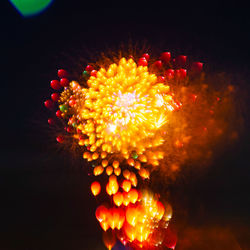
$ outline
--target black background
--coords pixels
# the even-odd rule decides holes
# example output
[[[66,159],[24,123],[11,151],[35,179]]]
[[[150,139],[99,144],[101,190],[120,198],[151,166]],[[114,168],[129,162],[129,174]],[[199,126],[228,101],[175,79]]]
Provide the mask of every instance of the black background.
[[[84,57],[87,51],[95,53],[115,48],[122,42],[126,44],[129,40],[143,44],[145,40],[151,47],[157,46],[161,49],[187,55],[204,62],[219,71],[225,71],[236,75],[244,85],[244,94],[249,90],[250,20],[247,6],[243,6],[239,2],[218,4],[212,3],[178,3],[174,6],[167,2],[154,1],[150,3],[128,2],[130,1],[102,3],[92,1],[62,1],[56,0],[43,14],[30,18],[22,18],[7,1],[1,9],[1,128],[0,207],[0,249],[23,249],[27,250],[54,249],[76,250],[85,249],[103,249],[100,228],[94,216],[96,202],[88,190],[92,179],[88,175],[83,161],[76,158],[66,151],[59,150],[46,125],[48,113],[43,106],[43,102],[50,95],[49,84],[50,80],[56,77],[56,69],[77,65],[77,56]],[[177,222],[180,227],[178,249],[250,249],[249,216],[250,207],[249,188],[250,177],[249,162],[249,134],[246,130],[238,143],[232,148],[228,149],[208,171],[205,175],[181,181],[171,187],[178,201],[184,197],[183,207],[185,222],[176,218]],[[249,124],[245,113],[245,128]],[[248,101],[245,104],[247,110]]]

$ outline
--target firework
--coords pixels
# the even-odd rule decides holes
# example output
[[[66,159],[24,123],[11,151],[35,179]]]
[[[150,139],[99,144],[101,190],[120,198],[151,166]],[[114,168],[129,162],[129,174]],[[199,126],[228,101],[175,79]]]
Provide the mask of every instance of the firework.
[[[100,205],[96,210],[95,214],[104,232],[104,243],[110,250],[114,245],[117,237],[124,245],[128,244],[133,247],[156,248],[164,244],[169,248],[175,248],[176,236],[169,232],[168,226],[172,215],[172,209],[169,203],[147,188],[142,188],[144,182],[149,179],[153,170],[160,170],[165,176],[166,172],[172,173],[179,170],[181,163],[194,156],[204,158],[204,154],[198,154],[203,151],[201,145],[207,145],[210,139],[207,135],[207,129],[211,130],[215,134],[223,131],[213,124],[221,125],[216,119],[216,106],[221,98],[213,96],[205,99],[204,95],[208,96],[206,84],[195,84],[195,74],[202,72],[203,63],[197,62],[191,63],[189,75],[184,67],[187,63],[187,57],[182,55],[172,60],[170,52],[163,52],[158,60],[152,60],[148,54],[143,54],[137,61],[131,57],[122,57],[104,66],[87,65],[79,81],[69,80],[69,74],[64,70],[58,70],[59,80],[51,80],[51,87],[55,90],[62,90],[51,95],[51,99],[45,101],[45,106],[52,110],[57,102],[59,108],[56,112],[56,116],[65,122],[67,135],[57,135],[56,140],[60,143],[66,143],[70,137],[81,148],[83,158],[92,164],[94,176],[107,175],[105,184],[95,181],[91,184],[91,191],[95,197],[104,192],[111,197],[110,205]],[[54,125],[54,120],[49,118],[48,123]],[[190,87],[186,87],[191,80],[194,84]]]

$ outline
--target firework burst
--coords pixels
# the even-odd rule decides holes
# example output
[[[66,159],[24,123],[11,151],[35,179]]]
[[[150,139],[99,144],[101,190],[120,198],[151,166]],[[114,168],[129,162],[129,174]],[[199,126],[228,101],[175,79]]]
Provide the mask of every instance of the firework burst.
[[[202,82],[200,73],[204,64],[197,62],[191,63],[189,75],[184,67],[187,63],[187,57],[182,55],[172,60],[170,52],[163,52],[158,60],[151,60],[148,54],[144,54],[137,61],[130,57],[122,57],[117,61],[106,66],[97,68],[88,64],[80,81],[70,80],[68,73],[64,70],[57,71],[60,80],[51,80],[51,87],[55,90],[63,89],[61,93],[53,93],[50,100],[46,100],[44,105],[51,110],[57,102],[59,107],[55,115],[65,122],[67,135],[58,135],[56,139],[60,143],[65,143],[65,139],[70,138],[78,144],[82,151],[83,158],[92,163],[93,175],[97,176],[106,174],[106,184],[95,181],[91,184],[91,191],[95,197],[104,191],[111,199],[110,205],[100,205],[96,210],[96,217],[104,231],[104,243],[110,250],[115,243],[115,238],[119,239],[124,245],[128,244],[134,248],[141,247],[145,249],[159,248],[163,245],[169,248],[175,248],[176,236],[169,232],[168,226],[172,215],[172,207],[156,193],[151,193],[148,188],[142,188],[143,181],[149,179],[153,170],[160,170],[164,176],[167,171],[171,173],[178,171],[181,164],[191,158],[201,158],[208,159],[203,155],[210,155],[207,145],[210,139],[207,135],[208,130],[217,135],[222,134],[225,127],[216,117],[217,107],[221,102],[221,98],[212,93],[209,97],[207,92],[208,86]],[[205,145],[206,154],[200,149]],[[50,118],[48,122],[53,125],[54,120]],[[194,82],[191,87],[187,87],[190,81]],[[194,79],[199,79],[198,85]]]

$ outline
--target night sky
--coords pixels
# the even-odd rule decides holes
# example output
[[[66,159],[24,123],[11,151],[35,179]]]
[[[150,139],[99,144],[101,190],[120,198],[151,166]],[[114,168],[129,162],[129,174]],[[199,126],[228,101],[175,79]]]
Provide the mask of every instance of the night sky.
[[[238,3],[221,5],[212,3],[186,4],[177,3],[173,6],[157,1],[152,1],[150,5],[125,1],[99,4],[93,1],[57,1],[41,14],[30,18],[23,18],[7,1],[1,9],[1,133],[0,195],[0,250],[64,250],[105,249],[102,242],[101,230],[95,218],[94,213],[97,203],[91,194],[89,188],[92,178],[87,175],[88,169],[81,157],[59,147],[47,125],[48,112],[43,105],[44,100],[48,98],[51,92],[49,86],[50,80],[56,77],[57,69],[64,68],[72,71],[79,66],[78,58],[83,58],[108,49],[116,49],[120,44],[129,42],[147,45],[175,53],[185,54],[205,63],[210,70],[228,72],[235,77],[235,85],[242,89],[238,97],[244,104],[243,116],[245,120],[245,128],[236,144],[224,149],[214,164],[195,177],[195,170],[187,176],[183,176],[170,186],[177,215],[174,220],[177,226],[179,241],[176,250],[188,249],[203,250],[210,249],[227,250],[250,249],[250,192],[249,135],[248,100],[250,69],[250,18],[247,6],[243,6]]]

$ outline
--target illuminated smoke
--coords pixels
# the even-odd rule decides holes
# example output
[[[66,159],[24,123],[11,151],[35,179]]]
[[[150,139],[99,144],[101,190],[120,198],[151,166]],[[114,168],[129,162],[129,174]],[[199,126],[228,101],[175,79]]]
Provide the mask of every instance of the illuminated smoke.
[[[191,160],[199,161],[201,159],[208,161],[212,153],[211,148],[218,137],[224,135],[228,128],[220,117],[221,113],[230,108],[230,100],[226,97],[231,91],[230,86],[223,92],[209,91],[209,86],[205,82],[201,72],[203,64],[199,62],[187,64],[187,56],[180,56],[172,60],[170,52],[163,52],[159,60],[151,60],[147,53],[137,60],[122,57],[117,61],[100,68],[90,65],[86,67],[81,80],[68,80],[69,74],[64,70],[59,70],[58,75],[60,79],[51,81],[51,87],[56,90],[63,88],[61,93],[53,93],[50,99],[45,101],[45,107],[52,109],[57,102],[60,108],[56,112],[56,116],[65,122],[67,135],[58,135],[56,139],[60,143],[69,143],[69,139],[78,144],[82,151],[83,158],[92,163],[94,177],[107,174],[106,183],[92,182],[91,189],[94,196],[105,194],[111,197],[109,205],[100,205],[96,210],[95,214],[104,232],[103,238],[106,246],[110,249],[114,246],[117,238],[122,244],[146,249],[163,246],[174,249],[177,241],[176,235],[169,231],[168,226],[172,216],[172,206],[157,194],[142,186],[144,181],[150,179],[152,172],[159,171],[165,176],[170,176],[179,171],[183,164]],[[50,118],[48,122],[53,125],[54,119]],[[190,73],[184,68],[189,67]]]

